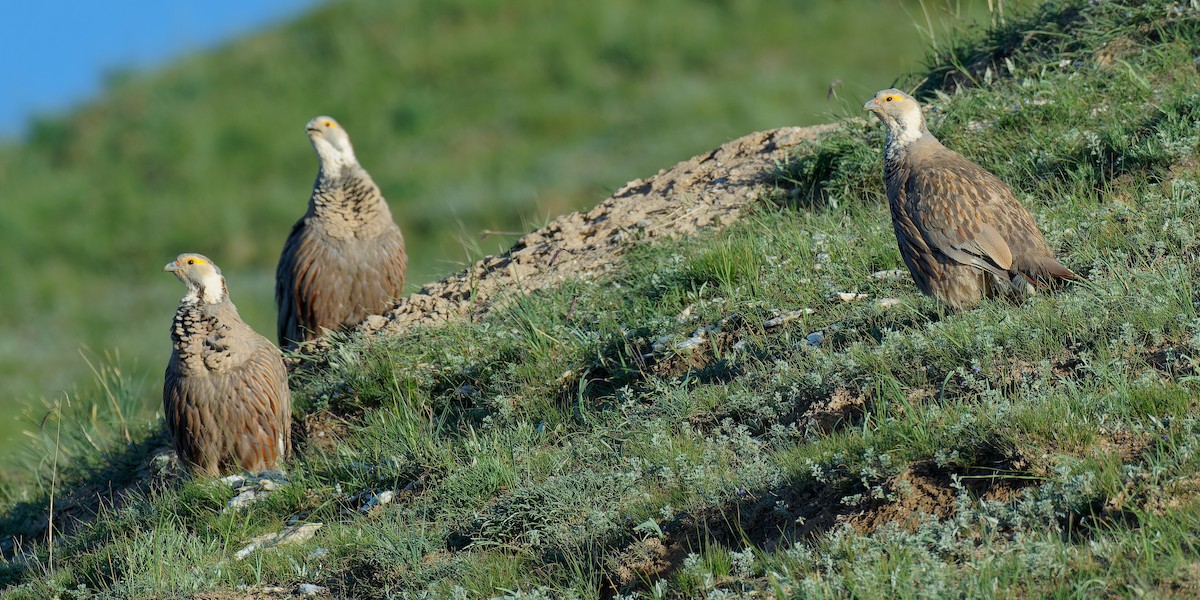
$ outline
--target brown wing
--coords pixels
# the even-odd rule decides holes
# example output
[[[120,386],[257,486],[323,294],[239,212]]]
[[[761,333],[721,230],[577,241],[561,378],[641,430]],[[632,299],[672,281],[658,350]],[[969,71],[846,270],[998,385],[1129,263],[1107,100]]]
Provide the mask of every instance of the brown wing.
[[[292,342],[303,340],[299,327],[300,315],[295,285],[298,255],[307,220],[303,218],[294,225],[290,234],[286,241],[277,266],[275,295],[277,307],[277,339],[281,347],[288,347]]]
[[[192,379],[183,374],[182,367],[177,354],[173,353],[165,372],[163,393],[164,413],[168,430],[172,437],[174,446],[181,462],[191,465],[212,476],[218,475],[218,466],[215,460],[207,459],[205,449],[215,446],[211,437],[220,431],[210,405],[211,401],[203,392],[195,389]]]
[[[225,395],[238,409],[236,418],[231,421],[230,433],[234,436],[233,457],[237,465],[245,470],[258,471],[273,468],[290,453],[291,408],[286,369],[276,348],[260,336],[260,344],[249,360],[220,380],[218,387],[224,388]]]
[[[254,471],[274,468],[290,451],[290,398],[284,365],[278,351],[264,338],[262,344],[245,363],[226,373],[209,373],[201,375],[188,375],[182,372],[177,358],[173,356],[165,374],[164,391],[164,413],[180,459],[212,476],[233,467]]]
[[[394,223],[381,234],[370,240],[337,240],[325,237],[302,222],[294,228],[286,244],[277,269],[276,299],[279,308],[278,331],[281,345],[318,337],[323,329],[335,330],[360,323],[366,315],[383,313],[389,306],[389,301],[398,298],[402,293],[407,264],[403,238]]]
[[[358,275],[355,279],[354,290],[347,302],[355,308],[347,325],[358,325],[367,315],[383,313],[392,307],[392,303],[401,296],[406,277],[407,261],[404,240],[398,227],[393,223],[378,236],[371,240],[360,241],[356,243]]]
[[[914,169],[906,185],[906,192],[910,198],[915,199],[914,223],[927,243],[958,263],[986,270],[1006,280],[1013,261],[1013,254],[1003,235],[995,228],[992,206],[1006,197],[1011,198],[1011,190],[996,178],[968,161],[963,159],[959,162],[942,160]]]
[[[286,303],[281,302],[279,319],[281,345],[312,339],[321,336],[323,327],[336,330],[352,308],[346,301],[348,294],[355,282],[353,261],[343,257],[342,242],[328,238],[312,227],[299,227],[287,243],[277,274],[277,294],[281,287],[290,301]],[[289,308],[292,314],[284,315]]]

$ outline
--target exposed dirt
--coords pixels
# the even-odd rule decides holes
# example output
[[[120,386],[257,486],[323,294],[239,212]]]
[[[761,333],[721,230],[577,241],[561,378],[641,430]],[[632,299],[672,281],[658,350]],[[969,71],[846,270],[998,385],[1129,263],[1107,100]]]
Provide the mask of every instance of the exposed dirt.
[[[293,444],[298,447],[303,446],[310,446],[325,452],[333,452],[344,439],[349,435],[350,425],[348,421],[329,410],[324,410],[305,415],[302,420],[293,421],[292,432]]]
[[[815,431],[827,434],[833,431],[856,421],[862,415],[867,401],[866,397],[846,388],[838,388],[828,399],[810,404],[799,419],[806,431]]]
[[[666,526],[664,537],[636,540],[610,556],[607,562],[609,584],[614,591],[634,589],[670,575],[690,552],[697,552],[706,545],[717,543],[739,551],[748,543],[766,552],[800,541],[812,539],[845,524],[865,535],[889,523],[912,530],[926,517],[950,518],[956,512],[958,491],[954,486],[955,479],[973,497],[991,501],[1012,502],[1019,498],[1021,490],[1038,482],[1024,475],[1024,460],[993,456],[980,456],[973,467],[957,469],[941,468],[929,463],[917,463],[879,483],[884,496],[847,503],[844,498],[858,491],[812,482],[762,491],[747,491],[741,500],[703,509]]]
[[[608,271],[630,244],[653,239],[682,237],[706,229],[725,226],[739,218],[745,209],[760,198],[766,186],[771,184],[775,165],[785,160],[794,148],[838,127],[834,124],[809,127],[791,127],[751,133],[645,179],[633,180],[589,212],[577,212],[559,217],[546,226],[521,238],[506,254],[484,258],[465,271],[425,287],[406,298],[384,316],[371,317],[361,328],[368,332],[393,333],[418,325],[484,314],[495,301],[511,293],[526,293],[574,278],[589,278]]]

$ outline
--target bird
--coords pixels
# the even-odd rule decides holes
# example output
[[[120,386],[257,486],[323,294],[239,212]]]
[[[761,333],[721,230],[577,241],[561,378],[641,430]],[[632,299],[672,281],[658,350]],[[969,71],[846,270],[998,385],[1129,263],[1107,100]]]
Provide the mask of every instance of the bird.
[[[993,174],[940,143],[928,130],[919,104],[911,95],[894,88],[877,92],[863,107],[877,116],[887,129],[884,150],[884,178],[891,216],[901,255],[919,290],[956,310],[972,309],[985,298],[1004,297],[1018,301],[1058,281],[1083,279],[1058,261],[1028,210],[1017,200],[1009,186]]]
[[[346,131],[331,117],[319,116],[306,123],[306,132],[319,161],[319,169],[305,214],[294,226],[283,248],[276,271],[277,331],[280,346],[287,348],[324,335],[327,329],[335,331],[354,327],[370,315],[383,314],[401,294],[405,282],[407,262],[404,239],[379,188],[358,161]]]
[[[229,297],[225,280],[218,266],[202,254],[183,253],[163,268],[183,282],[187,290],[174,316],[171,332],[172,352],[164,376],[163,399],[166,424],[180,460],[198,472],[211,476],[242,470],[256,473],[278,469],[291,450],[291,409],[286,367],[279,349],[243,321]]]

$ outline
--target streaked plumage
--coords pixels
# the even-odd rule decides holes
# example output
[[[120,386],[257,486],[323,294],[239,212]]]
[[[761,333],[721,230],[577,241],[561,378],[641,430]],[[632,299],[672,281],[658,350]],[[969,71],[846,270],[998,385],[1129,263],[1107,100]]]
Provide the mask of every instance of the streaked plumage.
[[[1059,280],[1082,279],[1058,261],[1026,208],[1019,203],[1008,186],[992,174],[941,144],[927,129],[918,102],[900,90],[890,89],[878,92],[863,108],[874,113],[887,127],[884,176],[894,229],[903,259],[920,290],[959,310],[976,306],[984,297],[1005,296],[1020,298],[1031,294],[1038,288]]]
[[[171,334],[173,350],[164,378],[163,400],[167,426],[180,459],[202,473],[214,476],[239,469],[255,472],[276,468],[290,452],[291,410],[287,374],[280,352],[269,340],[255,332],[241,319],[235,306],[230,300],[219,268],[203,255],[187,253],[168,264],[163,269],[174,274],[188,287],[174,318]]]
[[[276,300],[278,307],[278,340],[285,347],[323,335],[325,329],[336,330],[355,326],[370,315],[384,313],[401,294],[405,278],[407,263],[404,240],[379,189],[357,160],[347,134],[331,117],[318,117],[307,123],[306,130],[319,159],[320,168],[305,215],[295,225],[283,249],[277,269]]]

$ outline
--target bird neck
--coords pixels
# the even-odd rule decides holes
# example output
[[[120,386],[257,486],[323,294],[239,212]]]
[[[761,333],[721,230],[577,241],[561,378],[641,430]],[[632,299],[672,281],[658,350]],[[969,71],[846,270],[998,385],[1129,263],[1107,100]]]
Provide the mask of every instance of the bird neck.
[[[183,298],[181,302],[186,305],[211,305],[223,303],[228,300],[228,295],[225,280],[223,276],[215,274],[193,285],[188,285],[188,293]]]
[[[928,130],[921,110],[914,104],[895,111],[879,114],[886,126],[886,136],[885,149],[890,152],[898,152],[927,136],[931,135]]]
[[[929,132],[922,121],[914,125],[901,125],[897,127],[888,127],[886,136],[884,152],[886,163],[896,163],[916,144],[921,143],[937,142],[936,138]]]
[[[356,164],[352,167],[334,174],[325,172],[324,167],[319,174],[310,201],[310,213],[322,218],[347,221],[352,223],[369,222],[379,215],[391,221],[390,211],[377,186],[366,171]]]

